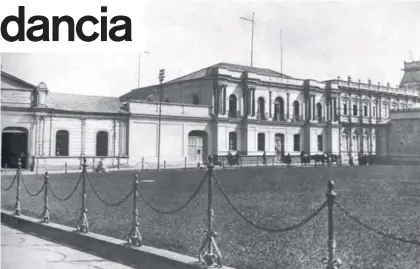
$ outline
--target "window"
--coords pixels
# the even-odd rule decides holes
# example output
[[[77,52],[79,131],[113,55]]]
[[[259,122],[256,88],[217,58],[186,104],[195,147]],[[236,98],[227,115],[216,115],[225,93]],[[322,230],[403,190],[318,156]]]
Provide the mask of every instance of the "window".
[[[357,116],[358,112],[357,114],[357,106],[355,103],[353,106],[353,116]]]
[[[295,134],[294,137],[294,151],[300,151],[300,136],[299,134]]]
[[[318,151],[323,151],[323,139],[322,135],[318,135],[317,139],[317,143]]]
[[[96,138],[96,156],[107,156],[108,154],[108,133],[104,131],[101,131],[97,133]]]
[[[294,111],[294,115],[295,119],[298,119],[300,112],[300,106],[298,101],[296,101],[298,100],[294,101],[293,105]]]
[[[263,133],[258,133],[258,151],[265,151],[265,134]]]
[[[282,98],[281,97],[277,97],[275,100],[274,110],[274,120],[277,121],[281,121],[285,119],[284,114],[284,102]]]
[[[199,103],[199,96],[198,98],[197,94],[195,94],[192,99],[192,101],[194,105],[198,105]]]
[[[237,149],[237,133],[235,132],[229,132],[229,150],[231,150],[236,151]]]
[[[373,113],[373,117],[376,117],[376,106],[374,106],[372,111]]]
[[[264,120],[265,120],[265,101],[263,97],[259,97],[261,98],[258,98],[258,113],[259,119]]]
[[[364,117],[367,117],[368,115],[368,111],[366,103],[363,108],[364,110]]]
[[[347,104],[343,104],[343,114],[346,115],[347,115]]]
[[[69,132],[65,130],[58,130],[56,134],[56,156],[69,156]]]
[[[232,94],[229,97],[229,106],[228,117],[236,118],[237,114],[237,100],[236,95]]]

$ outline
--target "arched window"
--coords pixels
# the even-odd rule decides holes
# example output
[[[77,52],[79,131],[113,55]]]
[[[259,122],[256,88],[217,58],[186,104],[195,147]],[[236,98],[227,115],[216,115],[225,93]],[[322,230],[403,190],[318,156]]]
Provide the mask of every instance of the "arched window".
[[[281,97],[277,97],[275,100],[275,104],[274,109],[275,107],[274,116],[274,120],[277,121],[283,121],[285,117],[284,116],[284,102],[282,98]]]
[[[198,105],[199,103],[199,96],[198,98],[197,94],[194,94],[193,99],[192,97],[192,101],[194,105]]]
[[[69,156],[69,132],[65,130],[58,130],[56,134],[56,156]]]
[[[298,100],[294,101],[293,106],[293,112],[294,118],[295,120],[299,120],[300,110],[300,106],[298,101],[296,101]]]
[[[263,120],[267,119],[265,117],[265,101],[263,97],[259,97],[258,100],[258,115],[259,119]]]
[[[258,144],[258,151],[265,151],[265,134],[263,133],[258,133],[258,138],[257,136]]]
[[[317,111],[317,113],[318,121],[320,121],[321,123],[322,119],[322,107],[321,103],[318,102],[316,105]]]
[[[101,131],[97,133],[96,138],[96,156],[108,156],[108,133],[104,131]]]
[[[237,116],[237,98],[235,94],[231,94],[229,97],[229,106],[228,117],[236,118]]]

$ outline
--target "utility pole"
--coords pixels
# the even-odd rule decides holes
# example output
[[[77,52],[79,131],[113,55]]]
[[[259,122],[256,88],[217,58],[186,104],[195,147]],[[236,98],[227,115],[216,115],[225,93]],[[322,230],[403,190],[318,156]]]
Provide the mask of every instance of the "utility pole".
[[[161,110],[162,100],[163,90],[163,86],[162,84],[165,77],[165,69],[160,69],[159,72],[160,91],[159,106],[158,125],[158,149],[157,170],[159,170],[160,164],[160,151],[161,133]]]
[[[254,31],[254,26],[255,22],[254,11],[252,14],[252,19],[247,18],[243,17],[241,17],[239,18],[243,20],[250,21],[252,23],[252,27],[251,44],[251,68],[253,65],[253,47]]]
[[[139,53],[138,62],[138,87],[136,88],[140,88],[140,76],[141,60],[142,54],[150,54],[150,52],[146,51],[142,52]]]
[[[280,71],[282,75],[283,73],[283,47],[282,43],[283,45],[282,34],[282,29],[280,29],[280,50],[281,48],[280,54],[281,62]]]

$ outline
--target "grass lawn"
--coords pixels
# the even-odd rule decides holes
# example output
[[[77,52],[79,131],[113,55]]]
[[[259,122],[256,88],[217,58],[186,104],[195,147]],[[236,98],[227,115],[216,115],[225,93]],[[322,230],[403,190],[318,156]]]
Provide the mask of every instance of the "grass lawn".
[[[337,195],[336,200],[347,209],[366,223],[382,231],[410,239],[420,240],[420,167],[410,166],[369,166],[365,167],[338,167],[282,168],[266,167],[225,170],[216,170],[216,174],[232,202],[247,216],[261,225],[269,227],[284,227],[295,223],[304,218],[325,201],[328,179],[334,179]],[[263,232],[252,227],[235,214],[215,186],[214,197],[215,227],[220,236],[216,239],[223,255],[225,264],[239,268],[254,268],[309,269],[326,268],[320,260],[327,255],[327,212],[325,208],[315,219],[299,229],[279,234]],[[420,247],[391,240],[370,232],[353,222],[337,209],[334,213],[335,232],[337,241],[337,255],[343,262],[342,268],[360,269],[389,268],[420,269]],[[207,188],[206,183],[198,196],[181,212],[171,215],[162,215],[154,212],[140,200],[138,204],[140,226],[144,244],[166,249],[196,257],[206,228]],[[182,204],[197,187],[205,172],[199,171],[186,171],[142,172],[140,179],[154,179],[154,183],[146,182],[140,183],[140,191],[159,209],[171,210]],[[124,239],[130,230],[132,218],[132,197],[120,206],[110,207],[100,203],[87,182],[87,194],[88,218],[91,231]],[[105,176],[89,173],[95,187],[107,202],[117,202],[131,189],[133,177],[130,171],[112,172]],[[51,221],[76,228],[81,206],[81,184],[75,194],[67,202],[59,202],[50,195],[50,207]],[[72,190],[78,179],[78,174],[52,174],[50,180],[51,186],[60,197],[64,197]],[[29,196],[21,185],[21,205],[23,214],[39,217],[43,209],[43,194],[36,197]],[[2,208],[12,210],[17,190],[14,186],[9,192],[2,191]],[[24,179],[33,193],[39,189],[43,181],[27,174]],[[2,177],[2,188],[9,186],[12,176]]]

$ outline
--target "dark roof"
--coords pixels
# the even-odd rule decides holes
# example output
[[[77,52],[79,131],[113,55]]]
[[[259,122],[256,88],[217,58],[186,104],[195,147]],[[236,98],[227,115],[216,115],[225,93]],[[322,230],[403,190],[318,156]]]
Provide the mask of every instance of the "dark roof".
[[[400,83],[400,87],[404,87],[405,84],[414,83],[419,83],[420,85],[420,70],[416,71],[405,71],[402,79]]]
[[[171,83],[190,80],[199,78],[203,78],[207,77],[210,73],[211,69],[216,67],[223,68],[233,71],[244,72],[250,72],[255,73],[261,75],[272,76],[276,76],[286,78],[293,78],[276,71],[270,69],[254,67],[235,64],[221,62],[221,63],[216,64],[202,69],[181,77],[175,79],[165,83]]]
[[[55,93],[49,92],[47,99],[47,104],[49,108],[51,108],[62,111],[76,112],[93,113],[108,113],[117,114],[121,113],[125,114],[130,113],[122,109],[122,103],[118,97],[107,97],[97,96],[79,95],[73,94]]]

